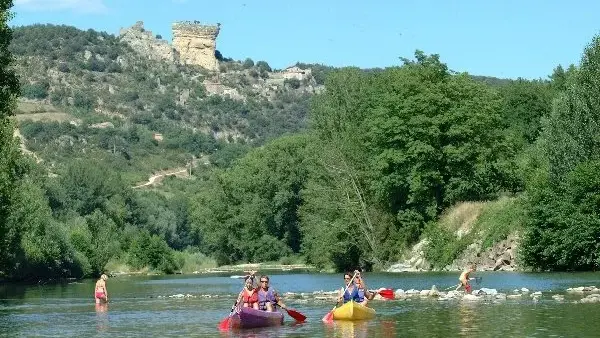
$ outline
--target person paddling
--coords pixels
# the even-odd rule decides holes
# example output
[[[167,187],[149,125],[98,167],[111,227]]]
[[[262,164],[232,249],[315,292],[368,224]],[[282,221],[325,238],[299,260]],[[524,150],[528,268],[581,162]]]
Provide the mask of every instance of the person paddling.
[[[466,295],[471,293],[471,286],[469,282],[469,280],[471,280],[475,278],[470,278],[470,274],[476,271],[476,265],[471,263],[469,263],[465,269],[461,274],[459,278],[459,284],[455,290],[456,291],[460,289],[462,287],[464,287]]]
[[[375,297],[375,293],[368,290],[364,279],[358,271],[355,278],[355,283],[358,290],[359,299],[358,303],[362,305],[366,306],[369,300],[371,300]]]
[[[96,281],[94,295],[96,304],[100,304],[101,302],[108,303],[108,296],[106,284],[106,279],[107,281],[108,277],[106,274],[102,274],[97,282]]]
[[[365,305],[369,302],[367,301],[374,298],[374,294],[370,292],[366,289],[366,285],[360,275],[360,271],[354,270],[355,279],[351,283],[353,273],[347,271],[344,275],[344,282],[347,286],[349,284],[345,291],[341,289],[338,296],[338,305],[346,303],[352,300],[353,301],[360,304]]]
[[[259,282],[260,282],[258,290],[258,308],[259,310],[272,312],[276,311],[276,306],[279,306],[287,311],[287,306],[283,303],[275,290],[269,287],[269,277],[265,275],[261,275]]]
[[[243,307],[251,307],[258,310],[258,296],[257,289],[254,284],[254,276],[255,272],[253,270],[249,275],[245,276],[244,281],[245,279],[245,286],[243,290],[241,299]]]

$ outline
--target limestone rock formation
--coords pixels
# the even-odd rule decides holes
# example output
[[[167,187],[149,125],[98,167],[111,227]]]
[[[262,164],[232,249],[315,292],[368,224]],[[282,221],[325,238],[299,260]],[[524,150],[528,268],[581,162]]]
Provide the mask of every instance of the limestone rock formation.
[[[165,60],[168,61],[174,61],[175,57],[173,49],[166,40],[158,39],[154,36],[152,32],[144,29],[143,21],[139,21],[131,27],[121,29],[119,34],[121,41],[128,43],[139,54],[147,56],[149,59],[161,61]]]
[[[219,33],[220,25],[204,25],[197,22],[186,22],[176,22],[172,24],[173,40],[172,44],[174,49],[179,53],[180,62],[186,64],[197,65],[211,71],[218,71],[218,63],[215,56],[216,46],[216,39]]]

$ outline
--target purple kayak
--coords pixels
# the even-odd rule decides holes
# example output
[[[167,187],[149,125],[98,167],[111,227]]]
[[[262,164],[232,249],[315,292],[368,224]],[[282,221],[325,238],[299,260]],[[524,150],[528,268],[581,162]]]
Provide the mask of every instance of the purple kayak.
[[[284,315],[280,312],[271,312],[258,310],[247,307],[243,307],[237,310],[231,317],[230,324],[232,328],[246,329],[247,328],[256,328],[282,325],[284,320]]]

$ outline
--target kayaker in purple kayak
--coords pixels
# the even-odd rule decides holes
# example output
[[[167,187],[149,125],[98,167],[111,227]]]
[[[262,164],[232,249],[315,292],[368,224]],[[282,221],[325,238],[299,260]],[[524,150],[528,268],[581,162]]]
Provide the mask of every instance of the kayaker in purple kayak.
[[[241,299],[243,307],[250,307],[258,310],[258,288],[254,285],[255,275],[253,270],[249,275],[245,276],[244,281],[245,279],[245,286],[242,292]]]
[[[260,310],[272,312],[276,311],[276,307],[279,306],[284,309],[287,309],[286,305],[282,302],[276,291],[269,286],[270,281],[268,276],[262,275],[259,280],[258,295],[258,309]]]

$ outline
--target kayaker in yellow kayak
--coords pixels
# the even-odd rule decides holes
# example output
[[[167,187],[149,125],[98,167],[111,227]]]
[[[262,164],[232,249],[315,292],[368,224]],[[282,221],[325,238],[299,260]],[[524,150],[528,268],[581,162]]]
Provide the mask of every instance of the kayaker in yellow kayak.
[[[359,271],[355,270],[354,273],[348,272],[344,273],[344,280],[345,286],[349,284],[349,285],[344,292],[343,287],[340,291],[338,297],[338,305],[346,303],[352,300],[357,303],[366,306],[369,300],[373,299],[375,294],[369,291],[366,287],[365,281],[361,276]],[[353,275],[357,276],[351,282]]]
[[[364,279],[361,275],[359,271],[355,278],[355,283],[358,289],[359,296],[363,297],[363,301],[358,303],[362,305],[366,306],[369,300],[371,300],[375,297],[376,293],[369,291],[367,287]]]
[[[286,305],[282,302],[276,291],[269,286],[270,281],[268,276],[262,275],[259,280],[258,295],[258,309],[260,310],[272,312],[276,311],[276,306],[279,306],[284,309],[287,309]]]

